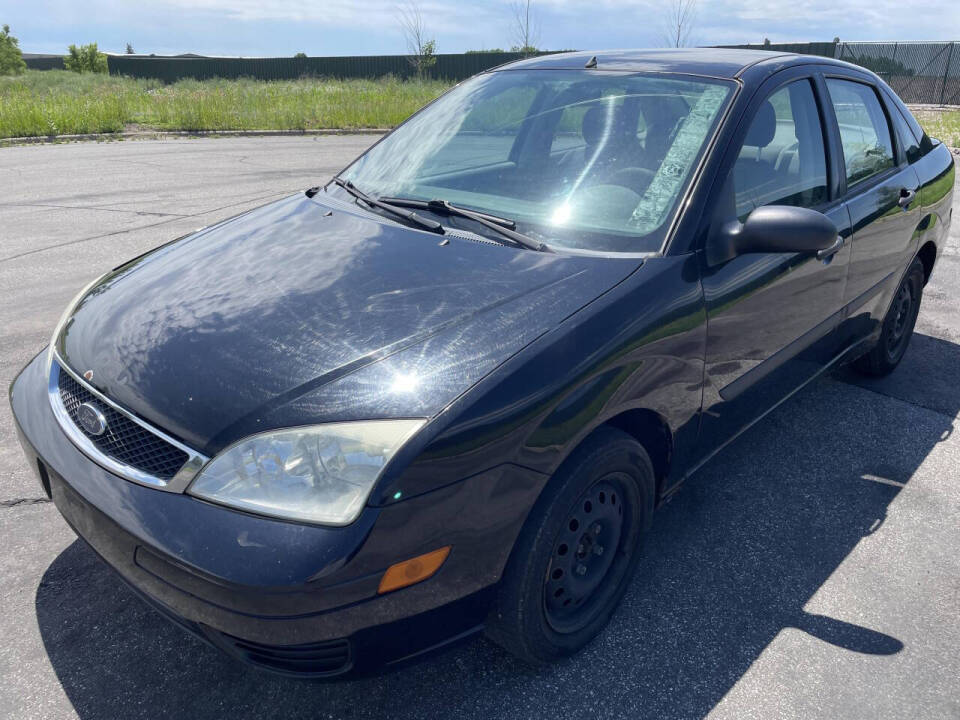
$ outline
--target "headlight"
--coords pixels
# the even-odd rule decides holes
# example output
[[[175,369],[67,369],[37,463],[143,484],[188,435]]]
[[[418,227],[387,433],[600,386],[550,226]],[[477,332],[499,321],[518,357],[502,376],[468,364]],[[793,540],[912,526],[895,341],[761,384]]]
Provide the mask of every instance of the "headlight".
[[[56,343],[65,326],[81,299],[97,284],[112,271],[101,275],[89,283],[69,302],[57,323],[53,332],[48,346],[47,355],[47,374],[49,375],[54,357]]]
[[[191,495],[217,503],[265,515],[330,525],[346,525],[356,519],[365,503],[373,486],[394,454],[427,421],[420,419],[404,419],[326,424],[268,432],[242,440],[220,453],[200,472],[187,491]]]

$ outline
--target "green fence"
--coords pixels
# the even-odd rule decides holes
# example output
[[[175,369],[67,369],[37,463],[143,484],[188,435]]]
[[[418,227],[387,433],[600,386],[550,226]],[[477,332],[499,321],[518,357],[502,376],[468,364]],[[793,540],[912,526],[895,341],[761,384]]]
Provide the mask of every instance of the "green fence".
[[[23,58],[28,69],[45,70],[64,69],[63,57],[57,56],[51,57],[33,57]]]
[[[718,47],[736,49],[745,49],[762,50],[824,56],[827,57],[835,57],[837,43],[831,42],[803,42],[801,43],[744,44],[740,45],[723,45]]]
[[[882,77],[905,102],[919,104],[960,105],[960,42],[833,42],[827,43],[803,43],[727,46],[749,49],[760,49],[818,55],[839,59],[865,67]]]
[[[377,78],[389,75],[405,78],[415,75],[415,69],[407,56],[354,56],[332,57],[281,58],[170,58],[135,56],[109,56],[109,73],[141,78],[152,78],[170,82],[186,78],[198,79],[250,77],[263,80],[294,79],[305,76],[317,76],[341,78]],[[521,53],[469,53],[465,54],[441,54],[436,56],[436,63],[426,72],[429,77],[454,81],[458,81],[501,64],[523,58]]]

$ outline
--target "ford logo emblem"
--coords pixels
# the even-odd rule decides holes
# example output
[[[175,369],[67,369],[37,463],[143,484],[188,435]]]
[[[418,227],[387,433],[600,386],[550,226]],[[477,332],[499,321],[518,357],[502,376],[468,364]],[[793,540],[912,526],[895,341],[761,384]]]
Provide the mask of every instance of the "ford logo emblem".
[[[93,436],[100,436],[106,431],[107,425],[106,419],[102,411],[93,403],[87,402],[80,405],[77,410],[77,421],[81,428],[89,434]]]

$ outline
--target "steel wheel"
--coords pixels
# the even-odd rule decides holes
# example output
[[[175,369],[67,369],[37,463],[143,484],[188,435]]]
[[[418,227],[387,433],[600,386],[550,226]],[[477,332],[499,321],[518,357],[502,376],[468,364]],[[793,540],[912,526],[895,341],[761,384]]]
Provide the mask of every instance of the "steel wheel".
[[[886,335],[885,342],[887,356],[890,361],[896,360],[912,329],[912,322],[914,306],[916,300],[914,296],[914,288],[912,283],[907,282],[901,285],[890,309],[893,314],[890,332]]]
[[[609,620],[628,585],[640,554],[641,534],[651,523],[657,482],[649,456],[638,441],[616,428],[600,428],[587,438],[554,475],[528,517],[512,553],[486,626],[487,636],[528,663],[541,664],[574,653],[595,637]]]
[[[593,614],[597,600],[602,594],[597,592],[608,576],[617,556],[623,554],[624,499],[627,491],[624,484],[630,480],[621,475],[614,475],[597,482],[579,497],[568,513],[569,519],[556,538],[553,553],[544,581],[543,603],[547,619],[551,627],[558,632],[572,632],[583,626]]]
[[[914,329],[921,303],[924,278],[924,267],[918,259],[914,259],[903,280],[897,289],[883,322],[880,336],[875,346],[867,353],[854,362],[853,367],[863,374],[875,377],[882,377],[893,371],[904,356]]]

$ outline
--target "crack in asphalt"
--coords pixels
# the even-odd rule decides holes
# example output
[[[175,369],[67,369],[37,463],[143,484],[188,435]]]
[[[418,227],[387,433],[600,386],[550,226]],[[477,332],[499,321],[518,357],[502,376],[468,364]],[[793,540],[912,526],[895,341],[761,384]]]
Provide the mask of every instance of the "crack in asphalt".
[[[102,239],[146,229],[154,228],[180,220],[197,217],[227,209],[248,203],[289,195],[291,192],[282,191],[247,199],[215,208],[198,212],[193,214],[170,217],[155,223],[148,224],[131,228],[127,228],[99,235],[67,241],[27,251],[0,259],[0,264],[32,255],[85,242]]]
[[[26,506],[50,503],[52,499],[45,497],[35,497],[33,498],[17,498],[5,500],[0,500],[0,508],[12,508],[22,506]]]
[[[11,202],[9,203],[0,203],[0,207],[9,208],[43,208],[73,210],[89,210],[101,212],[110,212],[149,216],[172,217],[186,218],[191,216],[182,214],[131,210],[98,206],[76,206],[45,203],[25,203]]]
[[[140,230],[152,228],[167,224],[184,218],[175,217],[163,220],[155,223],[139,226],[135,228],[128,228],[94,236],[67,241],[27,251],[0,259],[0,263],[7,262],[40,253],[94,240],[103,239],[118,235],[125,234],[136,230]]]

